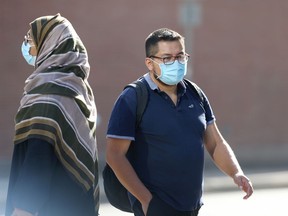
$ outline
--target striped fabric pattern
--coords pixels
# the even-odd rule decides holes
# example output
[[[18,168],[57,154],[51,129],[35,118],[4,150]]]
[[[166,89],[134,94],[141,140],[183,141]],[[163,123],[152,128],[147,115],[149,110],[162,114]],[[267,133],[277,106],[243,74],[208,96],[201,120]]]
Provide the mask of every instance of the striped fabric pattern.
[[[40,138],[52,144],[55,150],[56,155],[63,165],[75,180],[87,191],[93,188],[95,195],[95,201],[99,200],[98,173],[98,156],[96,140],[96,125],[97,113],[92,90],[87,81],[90,70],[86,49],[69,21],[59,14],[58,15],[41,17],[35,20],[30,24],[31,28],[31,34],[34,40],[37,50],[37,54],[35,70],[27,79],[25,83],[24,92],[18,111],[15,118],[16,125],[15,126],[16,133],[14,139],[15,146],[30,138]]]

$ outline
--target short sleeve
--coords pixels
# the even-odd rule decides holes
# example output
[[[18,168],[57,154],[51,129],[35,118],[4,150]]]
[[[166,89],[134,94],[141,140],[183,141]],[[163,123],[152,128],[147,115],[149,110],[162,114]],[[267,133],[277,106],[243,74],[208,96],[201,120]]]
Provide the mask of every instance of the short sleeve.
[[[131,87],[129,87],[124,90],[120,95],[116,101],[112,110],[112,112],[109,120],[107,133],[107,137],[112,138],[126,139],[131,140],[135,140],[135,134],[136,114],[136,110],[137,102],[136,91]]]
[[[213,111],[207,96],[205,94],[201,89],[202,93],[202,94],[204,98],[203,105],[204,105],[205,115],[207,124],[209,124],[213,123],[216,119]]]

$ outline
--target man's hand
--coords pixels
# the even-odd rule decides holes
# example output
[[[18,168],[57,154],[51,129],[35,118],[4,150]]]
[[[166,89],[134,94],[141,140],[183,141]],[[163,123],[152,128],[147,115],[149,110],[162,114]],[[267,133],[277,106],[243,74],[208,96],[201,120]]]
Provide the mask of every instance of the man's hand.
[[[148,211],[149,204],[147,205],[142,205],[142,209],[145,216],[147,215],[147,211]]]
[[[142,203],[141,202],[143,212],[145,216],[147,215],[148,208],[150,203],[152,199],[152,195],[151,194],[150,200],[148,202]]]
[[[238,174],[234,175],[233,179],[235,183],[236,184],[237,184],[239,188],[245,192],[247,194],[242,198],[244,199],[248,199],[253,193],[253,187],[251,182],[250,181],[245,175],[241,174]]]

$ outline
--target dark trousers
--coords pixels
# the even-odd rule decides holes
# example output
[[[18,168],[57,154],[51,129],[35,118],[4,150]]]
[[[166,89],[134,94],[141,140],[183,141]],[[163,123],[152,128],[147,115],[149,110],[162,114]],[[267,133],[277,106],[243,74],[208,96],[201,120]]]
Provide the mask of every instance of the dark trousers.
[[[161,199],[154,195],[151,201],[150,202],[146,216],[197,216],[200,208],[196,210],[192,211],[180,211],[176,210],[172,207],[161,200]],[[144,215],[141,204],[138,200],[136,200],[132,208],[135,216],[144,216]]]

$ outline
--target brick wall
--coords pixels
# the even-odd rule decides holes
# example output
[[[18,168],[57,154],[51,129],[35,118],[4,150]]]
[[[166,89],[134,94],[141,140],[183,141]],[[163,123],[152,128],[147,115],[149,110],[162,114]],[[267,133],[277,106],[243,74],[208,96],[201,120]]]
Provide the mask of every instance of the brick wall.
[[[243,159],[253,160],[254,155],[261,159],[261,150],[267,152],[274,151],[282,158],[283,149],[287,149],[287,124],[288,116],[285,112],[288,108],[288,103],[285,96],[288,89],[286,84],[288,63],[286,59],[288,48],[287,42],[288,30],[286,26],[288,4],[283,0],[265,0],[257,1],[223,0],[213,1],[203,0],[199,2],[202,8],[201,25],[195,28],[186,40],[194,46],[186,49],[191,50],[192,60],[189,65],[193,67],[193,78],[206,92],[214,109],[219,127],[227,139]],[[179,21],[179,8],[182,1],[178,0],[140,1],[81,1],[55,0],[44,3],[34,0],[28,2],[20,1],[7,1],[1,2],[0,16],[1,42],[1,53],[0,64],[2,68],[1,73],[0,97],[1,105],[0,144],[1,148],[0,157],[10,159],[12,150],[13,126],[13,119],[18,107],[26,77],[32,72],[32,68],[26,64],[20,52],[20,48],[24,35],[28,29],[28,23],[38,16],[60,13],[71,21],[87,48],[91,67],[90,83],[94,91],[98,110],[101,120],[97,131],[100,156],[102,157],[105,150],[105,134],[108,120],[114,101],[125,84],[135,79],[147,71],[144,65],[144,40],[151,31],[161,27],[168,27],[180,32],[187,32]]]

